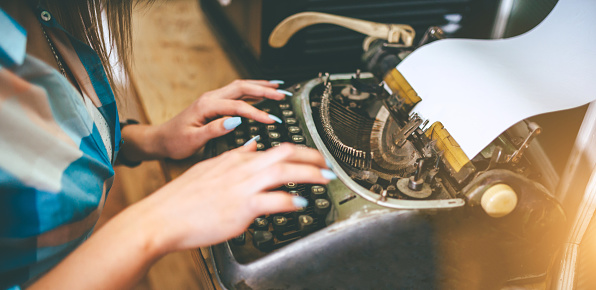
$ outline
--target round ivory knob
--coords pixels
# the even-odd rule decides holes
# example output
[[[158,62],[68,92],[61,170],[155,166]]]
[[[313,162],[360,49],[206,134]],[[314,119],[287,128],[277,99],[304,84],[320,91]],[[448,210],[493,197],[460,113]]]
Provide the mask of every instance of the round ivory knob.
[[[484,210],[489,216],[497,218],[502,217],[512,212],[516,206],[517,202],[517,196],[514,190],[509,186],[505,184],[496,184],[487,189],[483,195],[481,199],[481,205]]]

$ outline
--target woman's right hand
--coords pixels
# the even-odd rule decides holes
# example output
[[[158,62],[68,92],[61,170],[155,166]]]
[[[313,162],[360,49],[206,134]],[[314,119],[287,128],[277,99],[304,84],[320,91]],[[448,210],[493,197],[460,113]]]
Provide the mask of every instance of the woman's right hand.
[[[111,289],[130,289],[156,260],[170,252],[216,244],[237,236],[258,216],[271,213],[294,211],[299,208],[301,202],[287,193],[273,190],[281,185],[290,182],[328,184],[325,162],[319,152],[287,144],[262,152],[256,152],[256,141],[248,146],[236,149],[214,158],[198,163],[182,175],[143,200],[127,208],[107,223],[71,254],[34,284],[31,289],[65,288],[84,289],[102,288]]]
[[[262,152],[256,152],[256,141],[249,145],[225,153],[220,156],[198,163],[183,174],[141,202],[150,217],[149,224],[160,229],[157,243],[167,252],[216,244],[237,236],[242,233],[256,217],[267,214],[297,210],[306,200],[292,196],[285,192],[272,190],[288,182],[324,184],[330,182],[322,175],[327,167],[324,159],[318,151],[287,144]]]

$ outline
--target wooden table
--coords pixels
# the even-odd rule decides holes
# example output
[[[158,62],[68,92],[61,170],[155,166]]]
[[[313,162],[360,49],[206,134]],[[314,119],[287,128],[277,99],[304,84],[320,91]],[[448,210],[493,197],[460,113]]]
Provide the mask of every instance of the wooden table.
[[[130,80],[138,96],[148,122],[152,124],[162,124],[186,108],[203,93],[223,86],[240,77],[217,41],[199,7],[197,0],[171,0],[169,1],[159,1],[146,8],[137,9],[133,16],[133,43],[134,47],[133,64],[130,75]],[[185,255],[191,255],[195,265],[197,277],[187,279],[192,280],[200,280],[177,285],[186,288],[215,289],[218,285],[211,280],[212,276],[205,261],[210,259],[205,248],[200,251],[186,251]],[[198,155],[182,161],[165,160],[162,165],[166,180],[174,179],[200,159]],[[158,275],[176,275],[177,273],[164,273]]]

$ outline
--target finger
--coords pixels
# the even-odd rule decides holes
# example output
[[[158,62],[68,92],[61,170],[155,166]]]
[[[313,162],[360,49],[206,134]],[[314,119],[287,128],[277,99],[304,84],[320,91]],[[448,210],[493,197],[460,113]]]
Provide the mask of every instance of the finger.
[[[262,111],[250,105],[243,101],[233,100],[220,100],[218,101],[214,101],[211,105],[212,108],[205,110],[210,113],[204,117],[207,119],[211,119],[216,118],[220,116],[239,116],[255,120],[262,123],[269,124],[277,122],[271,118],[268,113]]]
[[[257,135],[249,140],[241,146],[233,150],[237,150],[239,152],[252,152],[257,151],[257,143],[260,139],[261,138],[260,135]]]
[[[246,96],[257,97],[262,98],[262,97],[275,100],[280,100],[284,98],[285,94],[277,91],[274,87],[269,87],[247,81],[234,81],[232,84],[222,88],[220,92],[222,97],[229,99],[237,99]]]
[[[311,165],[288,163],[278,163],[260,171],[253,170],[252,173],[247,175],[247,179],[242,182],[244,188],[251,188],[255,190],[266,190],[278,187],[289,182],[298,183],[305,183],[326,184],[331,180],[323,176],[331,173],[331,171]]]
[[[265,80],[245,80],[248,82],[254,84],[272,88],[277,88],[279,87],[280,81],[272,82]]]
[[[300,146],[289,143],[283,143],[283,144],[273,149],[283,146],[285,146],[281,148],[287,147],[286,146],[294,148],[295,152],[289,155],[286,161],[294,163],[298,163],[309,164],[314,165],[321,168],[329,168],[328,163],[323,156],[318,150],[304,146]]]
[[[292,163],[313,165],[322,168],[328,168],[325,160],[321,154],[317,150],[309,148],[301,148],[295,145],[288,143],[284,143],[279,146],[268,150],[262,155],[246,163],[245,166],[254,170],[261,170],[281,161]]]
[[[214,120],[201,127],[197,130],[196,137],[199,139],[208,140],[225,135],[235,129],[241,122],[239,117],[235,117],[231,118],[227,116],[226,118],[222,118]]]
[[[200,148],[204,146],[209,140],[222,136],[232,131],[239,125],[241,121],[240,117],[227,117],[214,120],[201,127],[197,128],[193,131],[194,136],[193,140],[193,144],[196,148]],[[254,144],[254,145],[256,149],[256,144]]]
[[[276,191],[277,192],[263,193],[252,196],[249,202],[249,209],[251,210],[251,214],[256,217],[261,215],[295,211],[306,206],[308,202],[304,197],[296,197],[284,192]]]
[[[230,150],[221,155],[208,158],[200,162],[196,163],[187,170],[184,174],[184,176],[195,178],[202,176],[206,173],[211,172],[215,166],[222,164],[221,160],[223,155],[233,151]]]

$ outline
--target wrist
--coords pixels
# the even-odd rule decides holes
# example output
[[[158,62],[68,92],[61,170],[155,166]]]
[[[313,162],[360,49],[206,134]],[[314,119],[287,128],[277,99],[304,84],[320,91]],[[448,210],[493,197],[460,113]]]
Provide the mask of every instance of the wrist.
[[[165,222],[156,214],[157,210],[151,210],[151,207],[147,205],[148,198],[129,207],[116,217],[118,219],[122,221],[122,223],[127,225],[129,234],[128,236],[132,238],[136,248],[140,250],[143,254],[143,259],[146,263],[151,264],[165,255],[171,252],[169,245],[163,234],[165,227]]]
[[[166,131],[163,124],[161,125],[148,125],[145,129],[145,149],[148,155],[154,158],[154,159],[167,158],[169,157],[169,152],[165,140],[167,140],[166,135]]]
[[[164,133],[160,126],[136,124],[124,127],[121,132],[122,134],[123,144],[121,148],[121,153],[124,159],[131,162],[164,158],[168,156],[164,143]]]

